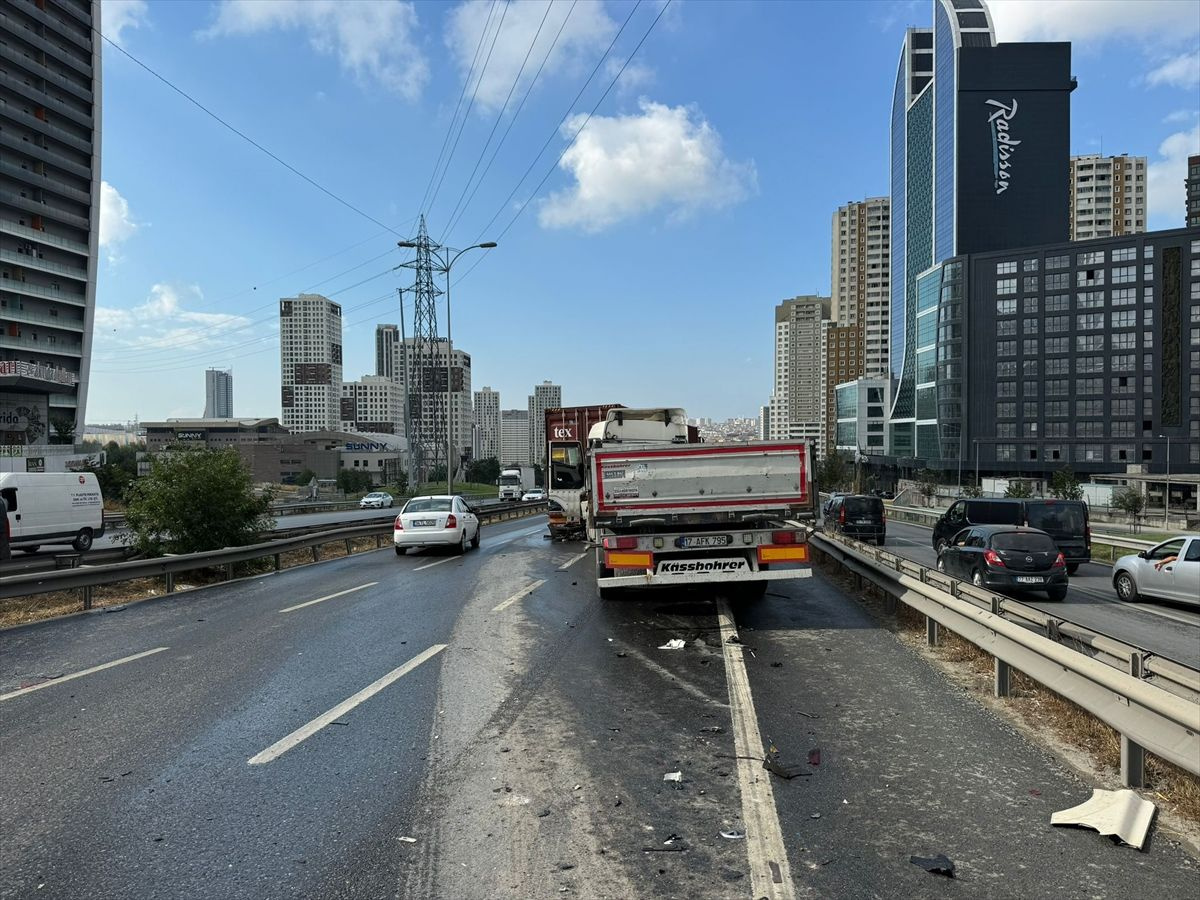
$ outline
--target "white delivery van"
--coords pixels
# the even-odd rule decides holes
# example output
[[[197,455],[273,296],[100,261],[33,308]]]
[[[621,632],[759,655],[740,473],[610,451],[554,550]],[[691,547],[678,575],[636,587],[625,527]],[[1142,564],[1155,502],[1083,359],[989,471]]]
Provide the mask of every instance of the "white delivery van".
[[[0,494],[7,504],[10,541],[14,548],[34,553],[41,544],[71,544],[78,552],[90,549],[94,538],[104,534],[102,494],[95,475],[91,473],[0,473]]]

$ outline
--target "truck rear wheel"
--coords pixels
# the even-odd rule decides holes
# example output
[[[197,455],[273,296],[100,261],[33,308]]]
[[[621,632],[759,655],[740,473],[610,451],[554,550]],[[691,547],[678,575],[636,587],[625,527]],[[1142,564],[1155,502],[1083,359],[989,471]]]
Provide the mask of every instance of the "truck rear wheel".
[[[598,592],[599,596],[602,601],[608,601],[616,599],[619,597],[621,589],[616,587],[610,587],[598,586]],[[599,578],[604,578],[611,577],[615,571],[602,565],[598,567]]]

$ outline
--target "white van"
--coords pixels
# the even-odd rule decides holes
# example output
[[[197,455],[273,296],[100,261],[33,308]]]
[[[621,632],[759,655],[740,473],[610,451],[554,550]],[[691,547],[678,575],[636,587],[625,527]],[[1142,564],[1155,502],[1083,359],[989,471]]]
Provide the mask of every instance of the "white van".
[[[91,548],[94,538],[104,535],[102,494],[95,475],[91,473],[12,473],[0,473],[0,493],[7,505],[10,540],[12,547],[29,552],[35,552],[41,544],[70,544],[81,553]]]

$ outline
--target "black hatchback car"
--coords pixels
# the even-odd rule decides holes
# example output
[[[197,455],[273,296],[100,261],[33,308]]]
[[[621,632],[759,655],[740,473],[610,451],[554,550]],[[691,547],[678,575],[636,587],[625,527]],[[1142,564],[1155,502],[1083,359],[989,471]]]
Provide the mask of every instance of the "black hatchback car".
[[[886,516],[882,499],[878,497],[867,495],[835,495],[829,502],[825,515],[825,526],[826,530],[883,545],[886,537]]]
[[[952,537],[939,554],[937,564],[939,571],[969,581],[977,587],[1008,591],[1045,591],[1051,600],[1064,600],[1068,589],[1068,575],[1065,559],[1052,538],[1045,532],[1035,528],[1001,525],[982,525],[963,529]]]

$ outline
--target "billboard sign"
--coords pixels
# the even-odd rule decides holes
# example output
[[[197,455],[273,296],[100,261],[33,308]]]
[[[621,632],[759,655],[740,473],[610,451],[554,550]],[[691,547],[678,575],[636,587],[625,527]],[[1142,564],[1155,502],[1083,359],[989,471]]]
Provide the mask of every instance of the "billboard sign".
[[[29,394],[5,393],[0,395],[0,444],[9,445],[31,445],[47,443],[48,399],[47,395]]]

